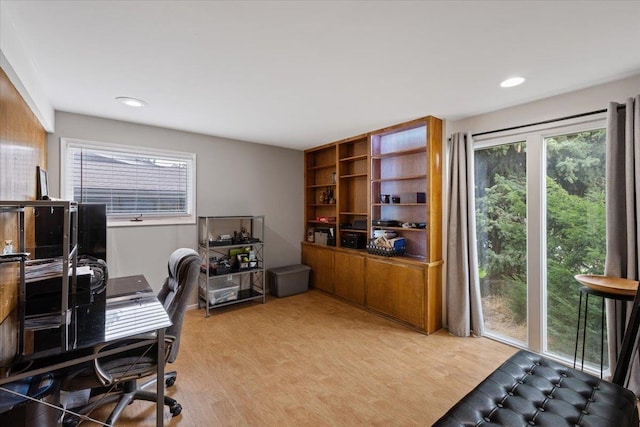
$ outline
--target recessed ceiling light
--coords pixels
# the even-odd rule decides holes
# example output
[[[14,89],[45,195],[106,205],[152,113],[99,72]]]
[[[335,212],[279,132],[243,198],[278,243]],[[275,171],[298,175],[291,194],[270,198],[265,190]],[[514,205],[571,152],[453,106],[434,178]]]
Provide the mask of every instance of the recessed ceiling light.
[[[137,99],[129,97],[116,97],[115,99],[119,102],[125,105],[132,107],[142,107],[148,104],[144,101]]]
[[[500,86],[504,88],[513,87],[522,84],[525,80],[525,78],[521,77],[515,77],[507,79],[500,83]]]

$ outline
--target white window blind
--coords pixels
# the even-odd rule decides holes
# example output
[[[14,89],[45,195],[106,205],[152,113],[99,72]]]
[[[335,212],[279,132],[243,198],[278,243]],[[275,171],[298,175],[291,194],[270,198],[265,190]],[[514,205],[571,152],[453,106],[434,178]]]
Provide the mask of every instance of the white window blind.
[[[157,223],[159,219],[166,223],[185,222],[194,222],[195,154],[118,145],[66,139],[62,139],[61,150],[61,160],[62,176],[61,189],[63,198],[80,202],[103,203],[107,205],[107,215],[111,224],[120,221],[150,222]]]

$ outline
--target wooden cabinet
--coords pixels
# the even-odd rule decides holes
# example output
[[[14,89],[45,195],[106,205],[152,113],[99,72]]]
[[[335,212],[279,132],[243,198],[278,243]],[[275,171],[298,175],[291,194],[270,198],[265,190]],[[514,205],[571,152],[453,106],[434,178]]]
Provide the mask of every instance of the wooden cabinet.
[[[333,251],[324,247],[313,245],[303,245],[302,258],[302,263],[310,267],[311,269],[309,280],[310,286],[330,293],[334,293],[334,256]]]
[[[361,255],[348,253],[340,251],[335,251],[334,254],[335,275],[334,282],[335,295],[350,301],[361,305],[365,305],[365,257]]]
[[[429,334],[441,327],[442,262],[442,121],[434,117],[428,116],[317,147],[305,151],[305,230],[301,261],[312,268],[310,285],[402,322]],[[396,236],[402,249],[390,257],[379,256],[372,248],[353,248],[354,236],[361,236],[367,245],[387,243],[373,239],[381,234]]]
[[[416,265],[409,265],[371,258],[368,258],[366,264],[367,306],[388,315],[411,324],[422,330],[425,325],[425,288],[426,284],[424,267]]]
[[[392,271],[391,264],[387,262],[375,260],[368,260],[366,266],[366,275],[367,295],[366,300],[367,306],[373,309],[389,315],[393,315],[393,303],[392,299],[393,295],[394,281],[391,275]]]

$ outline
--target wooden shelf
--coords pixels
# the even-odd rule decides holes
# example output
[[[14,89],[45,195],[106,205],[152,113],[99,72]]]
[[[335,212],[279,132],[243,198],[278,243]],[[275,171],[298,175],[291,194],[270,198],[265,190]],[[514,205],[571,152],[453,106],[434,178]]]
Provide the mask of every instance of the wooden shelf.
[[[377,226],[372,226],[373,229],[396,230],[394,231],[418,231],[422,232],[426,231],[426,228],[411,228],[397,227]]]
[[[367,153],[362,155],[358,155],[344,158],[342,158],[338,161],[343,162],[347,162],[361,160],[366,160],[368,157]]]
[[[422,175],[402,176],[396,177],[373,179],[370,181],[373,183],[387,182],[394,181],[417,180],[418,179],[426,179],[426,175],[424,174]]]
[[[366,177],[369,175],[366,173],[356,173],[358,174],[341,175],[340,177],[341,179],[352,178],[362,177]]]
[[[423,146],[418,148],[406,150],[396,151],[380,154],[370,156],[373,160],[377,160],[386,158],[402,156],[424,153],[425,149]]]
[[[332,184],[320,184],[308,185],[307,188],[315,188],[328,187],[332,186],[334,187],[337,185],[334,183]]]
[[[320,165],[316,166],[308,167],[307,170],[318,170],[322,169],[335,168],[336,166],[337,165],[333,163],[331,164]]]
[[[383,207],[390,206],[425,206],[428,204],[424,203],[375,203],[371,205],[374,206],[379,206]]]
[[[311,267],[310,286],[407,325],[428,334],[442,327],[442,230],[442,168],[440,162],[442,154],[442,120],[428,116],[345,139],[305,151],[305,165],[328,165],[305,167],[305,184],[336,181],[335,185],[308,185],[305,194],[305,218],[315,218],[304,222],[304,237],[308,236],[313,228],[333,227],[336,246],[323,246],[302,240],[302,263]],[[405,240],[405,255],[390,257],[371,254],[367,250],[343,247],[341,243],[357,246],[368,242],[373,230],[392,230]],[[372,226],[370,218],[394,218],[403,223],[426,223],[426,228],[413,228]],[[332,195],[336,201],[335,210],[326,208],[333,205],[317,204],[325,190],[330,192],[335,189]],[[406,203],[380,203],[381,194],[399,197]],[[366,229],[340,228],[340,224],[348,227],[355,220],[366,221]],[[322,214],[336,220],[329,223],[313,220]],[[424,194],[425,203],[415,203],[418,194]]]
[[[368,234],[368,232],[367,230],[353,229],[345,228],[347,229],[341,229],[338,231],[343,232],[348,232],[357,233]]]
[[[309,204],[306,206],[311,207],[334,207],[337,205],[334,203],[325,203],[323,204]]]

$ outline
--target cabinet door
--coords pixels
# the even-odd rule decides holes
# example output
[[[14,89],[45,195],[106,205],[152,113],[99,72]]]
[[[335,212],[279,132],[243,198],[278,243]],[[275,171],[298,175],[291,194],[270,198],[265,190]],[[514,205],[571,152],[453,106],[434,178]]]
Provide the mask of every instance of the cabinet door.
[[[310,285],[315,288],[328,292],[333,293],[334,281],[334,255],[332,250],[315,246],[303,245],[302,252],[302,257],[303,263],[311,268],[310,279]]]
[[[424,268],[397,264],[393,266],[392,275],[394,282],[394,310],[393,315],[424,330],[425,322],[425,310],[424,306],[425,298],[425,273]]]
[[[364,257],[359,255],[339,252],[336,252],[334,257],[335,267],[335,294],[350,301],[363,305],[365,301],[365,287],[364,282],[365,278],[364,269]]]
[[[425,275],[423,267],[415,266],[410,266],[372,259],[367,259],[366,278],[366,303],[369,307],[385,313],[423,329],[425,324]]]
[[[392,267],[391,263],[368,258],[366,262],[366,272],[365,276],[366,282],[366,303],[368,307],[378,310],[389,315],[393,315],[393,286]]]

